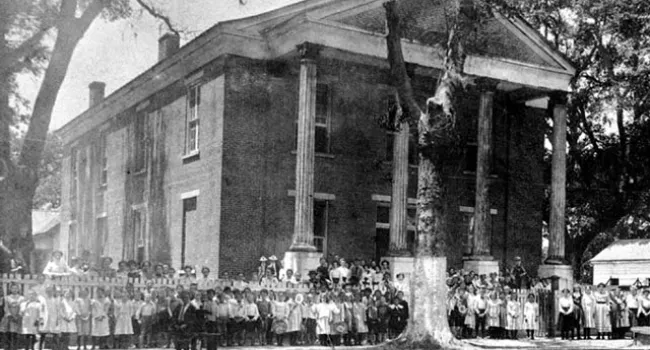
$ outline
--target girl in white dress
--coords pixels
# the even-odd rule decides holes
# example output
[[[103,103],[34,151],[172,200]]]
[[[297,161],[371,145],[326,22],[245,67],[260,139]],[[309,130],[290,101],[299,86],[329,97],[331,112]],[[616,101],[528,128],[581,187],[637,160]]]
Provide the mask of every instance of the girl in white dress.
[[[313,311],[316,317],[316,332],[318,336],[320,346],[330,346],[329,338],[330,328],[330,323],[332,315],[332,309],[329,303],[329,297],[324,293],[320,295],[320,301],[313,306]]]
[[[289,295],[287,298],[287,303],[289,310],[288,320],[287,325],[287,332],[289,335],[290,345],[294,346],[297,345],[298,337],[301,330],[302,320],[302,309],[300,303],[295,300],[295,295],[293,298]],[[297,299],[302,299],[302,297]]]
[[[464,304],[466,307],[464,317],[465,334],[467,338],[473,338],[473,332],[476,327],[476,297],[475,290],[474,286],[470,284],[467,288],[467,292],[465,296],[465,300]]]
[[[58,325],[60,334],[60,345],[62,349],[68,349],[71,336],[77,333],[76,324],[76,314],[74,299],[74,293],[70,290],[64,291],[64,297],[60,303],[59,312],[59,321]]]
[[[601,283],[597,286],[598,290],[595,294],[594,292],[594,297],[596,302],[595,313],[595,327],[597,331],[597,339],[605,338],[605,336],[611,334],[612,328],[610,316],[609,294],[605,290],[605,285]]]
[[[4,316],[0,322],[0,333],[5,333],[6,341],[8,345],[8,349],[16,349],[18,345],[18,335],[21,329],[20,312],[20,306],[25,301],[24,297],[20,294],[20,290],[18,285],[14,283],[11,283],[8,289],[10,294],[4,297]]]
[[[59,316],[58,311],[60,307],[61,301],[57,291],[52,285],[45,290],[46,297],[45,298],[45,305],[44,309],[45,313],[43,326],[40,330],[41,336],[40,335],[39,349],[42,350],[47,336],[48,334],[52,336],[54,345],[58,343],[59,333],[59,326],[58,328]]]
[[[80,290],[78,297],[75,301],[75,306],[77,313],[76,325],[77,327],[77,343],[79,348],[83,345],[84,350],[87,348],[89,338],[91,334],[91,302],[88,296],[88,290]]]
[[[573,329],[573,318],[574,306],[573,299],[568,289],[564,289],[562,292],[562,295],[559,300],[559,324],[561,331],[561,339],[569,339],[569,335]]]
[[[44,311],[43,311],[44,307],[39,300],[37,294],[34,290],[30,290],[27,295],[29,299],[21,305],[22,328],[20,333],[25,336],[26,350],[30,349],[34,350],[34,345],[36,341],[36,337],[43,322]]]
[[[132,334],[133,336],[132,315],[134,314],[131,302],[130,302],[128,293],[121,291],[115,293],[114,313],[115,317],[115,329],[114,333],[118,345],[117,348],[121,349],[125,349],[129,347],[129,340]]]
[[[531,293],[528,296],[527,301],[524,306],[523,313],[523,324],[529,339],[534,340],[534,334],[538,327],[539,309],[538,305],[535,300],[535,295]]]
[[[591,287],[586,286],[584,295],[582,297],[581,303],[583,311],[583,315],[584,321],[583,320],[584,333],[585,339],[590,340],[591,330],[595,328],[596,305],[596,301],[592,293]]]
[[[91,333],[93,344],[93,350],[97,345],[100,349],[105,347],[107,337],[110,335],[109,318],[108,313],[111,307],[111,301],[106,297],[105,292],[101,287],[96,292],[96,297],[91,302],[92,328]]]
[[[486,321],[488,329],[489,336],[493,339],[498,338],[498,333],[497,331],[500,325],[499,319],[500,313],[500,309],[501,301],[497,297],[497,292],[490,293],[490,298],[487,302],[487,319]]]
[[[355,340],[355,345],[361,345],[365,344],[365,340],[369,330],[367,324],[367,307],[365,303],[364,304],[360,295],[359,295],[353,305],[353,321],[354,327],[353,327],[356,331],[357,336]]]
[[[511,292],[509,296],[511,298],[507,304],[506,329],[510,333],[508,336],[512,339],[517,339],[518,323],[519,318],[521,313],[519,300],[518,302],[517,298],[517,294],[515,292]]]

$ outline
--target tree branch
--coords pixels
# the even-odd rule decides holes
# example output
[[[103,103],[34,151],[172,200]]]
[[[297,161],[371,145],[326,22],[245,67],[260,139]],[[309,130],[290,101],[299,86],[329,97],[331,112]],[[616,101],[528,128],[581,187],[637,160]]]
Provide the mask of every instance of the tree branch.
[[[387,27],[387,43],[388,59],[390,66],[390,74],[393,82],[392,84],[396,89],[399,97],[404,106],[408,109],[406,115],[408,116],[418,118],[422,112],[415,99],[413,89],[407,71],[401,44],[401,31],[399,14],[397,12],[397,3],[393,0],[383,3],[386,11]]]
[[[27,57],[36,51],[43,38],[54,25],[48,24],[41,28],[38,32],[33,35],[16,48],[10,50],[0,57],[0,76],[12,73],[20,63],[21,60]]]
[[[78,0],[62,0],[60,10],[60,17],[63,19],[71,19],[75,18]]]
[[[164,22],[167,27],[173,33],[180,36],[180,32],[174,26],[169,16],[164,15],[163,13],[153,6],[148,4],[143,0],[136,0],[136,2],[152,16]],[[240,4],[242,1],[240,0]]]
[[[76,24],[81,33],[85,33],[91,24],[104,9],[105,7],[104,1],[100,0],[93,0],[78,20]]]
[[[586,117],[586,111],[585,113],[584,107],[578,107],[578,112],[582,126],[582,128],[587,135],[596,153],[600,153],[600,149],[599,145],[592,128],[591,123],[590,124]]]

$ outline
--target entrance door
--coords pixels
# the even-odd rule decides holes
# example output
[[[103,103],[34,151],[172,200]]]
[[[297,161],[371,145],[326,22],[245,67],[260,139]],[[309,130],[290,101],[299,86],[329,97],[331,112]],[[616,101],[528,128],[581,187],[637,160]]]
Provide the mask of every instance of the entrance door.
[[[375,260],[379,261],[383,257],[384,257],[388,254],[390,242],[390,230],[387,228],[376,228],[376,255]]]

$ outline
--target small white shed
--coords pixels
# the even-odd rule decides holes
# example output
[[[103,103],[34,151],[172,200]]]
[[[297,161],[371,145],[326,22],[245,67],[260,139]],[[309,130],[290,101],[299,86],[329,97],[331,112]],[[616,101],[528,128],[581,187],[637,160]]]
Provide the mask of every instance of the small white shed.
[[[589,261],[593,267],[593,284],[606,283],[611,280],[622,286],[629,286],[633,284],[638,280],[644,285],[647,285],[650,278],[650,239],[633,239],[629,240],[619,240],[614,242]]]

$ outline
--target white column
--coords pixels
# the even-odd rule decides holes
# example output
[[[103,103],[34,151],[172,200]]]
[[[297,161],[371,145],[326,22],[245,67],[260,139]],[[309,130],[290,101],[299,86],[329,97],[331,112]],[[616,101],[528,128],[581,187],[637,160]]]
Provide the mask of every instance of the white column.
[[[407,245],[407,215],[409,163],[409,124],[404,122],[399,125],[400,130],[395,134],[393,146],[392,169],[392,189],[390,213],[390,235],[389,256],[407,256],[411,255]]]
[[[313,230],[315,146],[315,124],[316,104],[317,70],[316,61],[320,47],[309,43],[304,43],[298,46],[298,51],[301,57],[300,64],[299,87],[299,103],[297,135],[295,195],[295,219],[291,245],[289,251],[285,252],[283,260],[284,267],[307,276],[309,270],[317,268],[321,253],[316,252],[313,240],[314,236]]]

